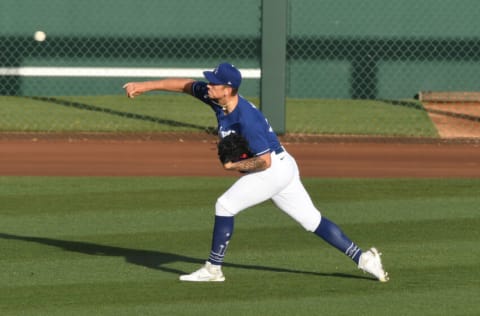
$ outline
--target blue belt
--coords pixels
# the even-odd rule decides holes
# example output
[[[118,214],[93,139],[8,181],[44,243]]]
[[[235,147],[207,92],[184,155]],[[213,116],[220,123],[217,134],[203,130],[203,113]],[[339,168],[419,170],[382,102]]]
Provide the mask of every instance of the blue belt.
[[[275,150],[274,149],[275,154],[278,154],[276,155],[283,153],[285,151],[283,147],[284,146],[280,147]]]

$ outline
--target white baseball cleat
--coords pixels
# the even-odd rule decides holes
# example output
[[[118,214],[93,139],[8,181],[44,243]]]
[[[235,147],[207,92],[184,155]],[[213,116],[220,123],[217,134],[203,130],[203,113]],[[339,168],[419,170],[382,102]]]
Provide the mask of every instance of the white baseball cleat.
[[[186,275],[180,275],[180,281],[199,282],[223,282],[225,279],[220,266],[214,265],[207,261],[203,267],[196,271],[190,274]]]
[[[378,252],[376,248],[372,248],[367,251],[362,253],[359,260],[358,268],[375,276],[378,280],[382,282],[386,282],[389,280],[388,273],[385,272],[383,268],[380,256],[382,254]]]

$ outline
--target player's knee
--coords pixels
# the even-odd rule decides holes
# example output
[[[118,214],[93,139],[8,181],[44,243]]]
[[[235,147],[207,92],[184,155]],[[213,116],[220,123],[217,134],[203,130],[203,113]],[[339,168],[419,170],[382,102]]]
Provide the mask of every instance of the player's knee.
[[[314,232],[317,228],[319,225],[321,221],[321,215],[318,211],[317,213],[313,215],[307,216],[298,220],[299,222],[306,231],[310,232]]]
[[[236,213],[233,207],[228,204],[230,204],[228,200],[228,199],[223,196],[222,195],[219,199],[218,197],[215,207],[215,214],[218,216],[234,216]]]

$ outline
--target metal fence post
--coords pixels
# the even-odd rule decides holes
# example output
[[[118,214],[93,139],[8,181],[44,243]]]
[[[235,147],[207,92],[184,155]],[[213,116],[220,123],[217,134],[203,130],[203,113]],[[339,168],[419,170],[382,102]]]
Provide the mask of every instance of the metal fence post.
[[[287,26],[287,8],[288,0],[263,0],[262,5],[262,42],[261,65],[262,71],[260,85],[261,90],[260,97],[261,110],[269,120],[270,124],[277,133],[281,134],[285,133],[286,128],[285,119],[286,75],[286,48]]]

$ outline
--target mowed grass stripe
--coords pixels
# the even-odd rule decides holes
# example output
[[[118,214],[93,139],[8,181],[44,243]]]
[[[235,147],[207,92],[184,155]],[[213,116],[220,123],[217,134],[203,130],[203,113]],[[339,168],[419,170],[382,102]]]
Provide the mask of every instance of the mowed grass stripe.
[[[88,236],[40,237],[29,235],[20,235],[9,233],[0,233],[0,241],[4,255],[1,260],[6,260],[35,258],[50,257],[57,254],[62,258],[66,252],[78,253],[81,257],[84,254],[114,256],[145,256],[165,253],[164,249],[171,252],[190,252],[197,248],[203,249],[207,252],[211,234],[211,222],[200,229],[193,229],[187,234],[183,231],[136,232],[120,234],[106,234],[101,230],[95,235]],[[433,239],[435,245],[445,243],[453,243],[457,246],[463,242],[474,242],[478,240],[478,231],[474,229],[465,230],[466,227],[479,227],[480,219],[459,219],[446,221],[435,220],[429,221],[410,221],[383,223],[374,223],[346,224],[340,225],[345,232],[365,248],[371,244],[384,248],[392,244],[409,244],[416,242],[420,245],[428,244]],[[231,248],[241,251],[266,253],[285,250],[285,244],[296,250],[307,250],[318,247],[323,247],[323,241],[313,234],[307,233],[299,226],[294,223],[284,223],[282,227],[277,224],[271,227],[266,226],[254,228],[247,227],[239,218],[236,232],[231,242]],[[325,245],[326,250],[331,248]]]
[[[93,305],[88,304],[67,308],[59,306],[53,306],[43,309],[25,309],[21,315],[47,315],[51,316],[62,315],[163,315],[224,315],[226,310],[231,315],[314,315],[319,313],[329,315],[351,315],[354,308],[357,315],[408,315],[475,315],[478,308],[470,301],[460,296],[454,288],[449,290],[431,291],[430,299],[420,302],[418,298],[419,293],[414,291],[404,293],[400,296],[395,292],[381,291],[377,294],[368,293],[368,294],[357,293],[353,295],[339,292],[333,292],[325,297],[287,297],[264,299],[260,300],[254,305],[239,299],[233,301],[229,300],[218,300],[213,303],[208,301],[199,302],[188,300],[181,304],[177,302],[167,303],[152,303],[144,302],[136,304],[117,302],[109,304]]]
[[[57,271],[66,270],[51,280],[62,283],[85,282],[93,275],[96,281],[114,279],[120,275],[126,276],[128,272],[140,277],[146,268],[151,269],[147,276],[159,279],[175,279],[179,273],[188,271],[199,265],[206,256],[210,230],[191,235],[182,239],[181,234],[131,235],[97,236],[98,242],[73,241],[39,237],[15,237],[22,244],[2,242],[4,258],[1,262],[5,275],[5,283],[9,286],[23,282],[45,284]],[[232,242],[226,269],[235,276],[249,274],[251,269],[265,275],[270,278],[271,274],[284,273],[328,277],[335,273],[349,274],[351,278],[360,276],[353,265],[340,254],[313,235],[304,233],[295,226],[283,229],[278,228],[266,229],[241,229]],[[391,273],[398,276],[398,270],[416,268],[427,268],[431,270],[445,269],[448,273],[443,275],[450,279],[452,270],[466,271],[469,265],[472,269],[476,267],[479,254],[476,243],[475,233],[467,233],[463,240],[459,238],[450,240],[434,238],[435,232],[427,228],[431,236],[415,243],[404,240],[378,240],[386,254],[384,260]],[[351,230],[352,236],[361,236],[368,226],[361,225]],[[420,271],[411,271],[400,278],[405,279],[412,275],[415,279]],[[85,279],[81,274],[87,267],[91,268]],[[455,233],[461,236],[461,227],[456,225]],[[164,240],[172,240],[173,246],[166,245]],[[393,258],[404,258],[399,262],[395,262]],[[458,267],[457,260],[462,262],[462,267]],[[150,250],[141,248],[150,245]]]
[[[111,283],[98,282],[94,284],[82,283],[58,286],[49,286],[21,287],[7,291],[0,291],[2,298],[10,302],[5,311],[34,309],[41,316],[43,310],[57,310],[73,312],[80,312],[84,310],[105,311],[110,307],[114,310],[128,310],[136,306],[155,305],[154,312],[182,311],[189,315],[203,311],[200,315],[204,315],[208,310],[217,314],[224,313],[224,308],[231,314],[238,314],[247,307],[253,315],[263,311],[268,315],[287,315],[295,310],[295,315],[305,315],[317,308],[329,314],[360,312],[376,315],[388,314],[401,315],[421,315],[448,314],[458,315],[476,311],[474,294],[476,286],[472,285],[451,287],[444,284],[420,282],[419,276],[386,285],[359,279],[350,279],[343,277],[310,276],[277,274],[269,277],[267,281],[259,282],[258,277],[251,273],[249,277],[245,275],[230,278],[227,284],[184,284],[174,281],[111,282]],[[421,277],[424,280],[449,273],[445,270],[435,270]],[[310,306],[298,305],[305,301],[310,302]],[[408,271],[417,274],[423,271]],[[372,301],[379,300],[373,305]]]
[[[388,284],[380,284],[358,270],[353,263],[314,235],[307,232],[268,202],[246,211],[238,216],[225,267],[227,282],[223,284],[186,284],[178,282],[178,274],[196,269],[208,255],[213,217],[213,202],[233,179],[117,178],[28,178],[0,178],[0,200],[8,202],[0,204],[0,309],[4,315],[129,315],[138,313],[156,315],[220,315],[228,311],[229,315],[304,315],[319,313],[342,315],[350,314],[393,315],[398,314],[447,315],[478,314],[480,309],[475,303],[479,285],[478,259],[480,255],[477,248],[480,217],[478,213],[480,180],[430,180],[306,179],[305,183],[316,203],[325,206],[324,215],[338,222],[345,232],[365,248],[375,244],[384,254],[384,262],[393,279]],[[450,184],[452,192],[443,197],[436,191],[445,191]],[[357,198],[342,199],[341,190]],[[34,211],[29,206],[28,200],[35,201]],[[62,196],[62,186],[66,186],[67,197]],[[118,198],[123,203],[107,203]],[[131,189],[132,199],[127,198]],[[190,197],[202,196],[199,200]]]

